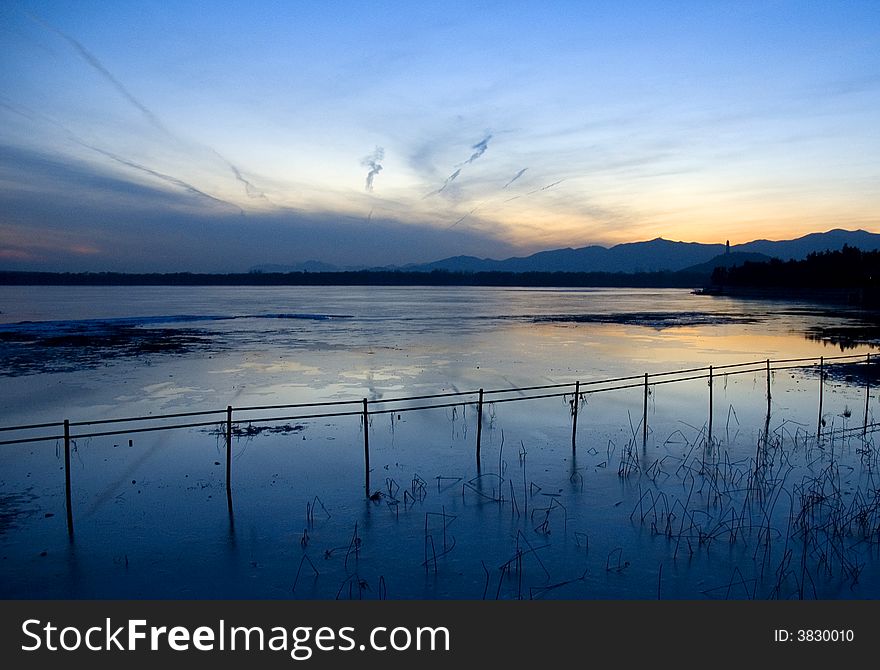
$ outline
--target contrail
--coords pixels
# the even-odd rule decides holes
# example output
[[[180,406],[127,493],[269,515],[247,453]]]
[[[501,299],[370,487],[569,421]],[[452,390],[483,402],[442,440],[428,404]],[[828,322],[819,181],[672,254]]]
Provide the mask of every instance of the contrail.
[[[377,146],[373,152],[361,160],[361,165],[370,169],[366,177],[365,184],[365,190],[369,192],[373,192],[373,182],[375,177],[383,168],[381,162],[384,158],[384,148]]]
[[[175,177],[156,171],[107,151],[80,141],[81,145],[103,155],[108,158],[121,164],[143,172],[171,184],[181,188],[190,193],[199,196],[217,203],[236,208],[243,214],[243,210],[235,205],[226,201],[210,195],[202,191],[188,183]]]
[[[530,195],[536,193],[547,190],[556,186],[567,180],[565,179],[561,179],[550,184],[540,188],[532,190],[525,195]]]
[[[438,189],[434,191],[427,194],[425,198],[442,193],[461,173],[461,168],[457,168],[449,177],[447,177],[442,186]]]
[[[29,17],[47,29],[53,32],[69,43],[80,56],[87,63],[102,76],[127,100],[142,113],[145,118],[155,127],[173,139],[179,140],[161,121],[156,114],[137,98],[108,70],[104,64],[79,41],[35,15],[28,13]],[[247,197],[267,199],[264,193],[257,188],[248,180],[244,178],[237,167],[211,147],[207,147],[230,168],[237,181],[243,184]]]
[[[28,120],[35,120],[35,113],[23,107],[19,107],[5,101],[4,99],[0,98],[0,107],[5,109]]]
[[[269,200],[264,193],[243,176],[237,166],[235,165],[224,156],[214,149],[209,147],[212,152],[230,169],[234,176],[244,187],[246,195],[251,198]]]
[[[471,147],[475,151],[467,160],[460,164],[460,166],[471,164],[485,153],[488,147],[488,144],[492,137],[492,134],[488,134],[485,138]]]
[[[566,181],[567,179],[563,178],[552,183],[525,193],[524,195],[527,196],[548,190]],[[507,203],[525,196],[522,195],[517,195],[506,199],[502,202]],[[525,169],[519,172],[504,188],[507,188],[510,184],[521,176],[525,170]]]
[[[512,184],[520,178],[529,168],[527,167],[518,171],[514,177],[507,182],[502,188],[506,189]]]
[[[460,174],[463,167],[472,163],[483,155],[488,148],[488,144],[492,137],[492,134],[488,134],[485,138],[470,147],[475,150],[469,158],[465,161],[456,165],[453,173],[448,177],[440,188],[435,191],[428,193],[425,198],[442,193]]]
[[[146,173],[179,187],[193,194],[241,210],[236,205],[210,195],[202,191],[188,183],[173,176],[158,172],[137,163],[85,142],[63,124],[41,113],[32,111],[25,108],[18,109],[0,99],[0,106],[5,108],[26,118],[35,119],[39,118],[57,127],[65,133],[71,141],[121,164]]]
[[[254,186],[250,181],[244,178],[237,167],[226,159],[226,161],[229,167],[238,181],[243,184],[247,196],[253,198],[267,199],[265,194]]]
[[[69,43],[85,62],[106,79],[115,89],[143,114],[151,124],[164,132],[168,133],[167,129],[153,112],[139,100],[105,67],[101,61],[77,40],[33,14],[28,14],[28,16],[49,30],[55,33]]]
[[[444,183],[441,187],[437,192],[438,194],[444,190],[459,176],[461,172],[461,168],[458,168],[446,179]]]
[[[469,217],[473,214],[478,210],[480,206],[475,207],[448,227],[449,230],[454,227]]]

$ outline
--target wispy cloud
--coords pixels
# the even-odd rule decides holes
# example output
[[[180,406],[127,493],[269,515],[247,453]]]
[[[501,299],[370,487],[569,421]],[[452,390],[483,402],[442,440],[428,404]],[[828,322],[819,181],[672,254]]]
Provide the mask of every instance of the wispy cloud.
[[[32,13],[27,13],[30,18],[45,28],[56,34],[70,44],[80,57],[106,80],[110,83],[113,88],[143,114],[143,115],[154,127],[168,134],[167,128],[151,110],[128,90],[108,69],[104,64],[79,41]]]
[[[48,123],[62,131],[70,141],[82,147],[108,158],[121,165],[143,172],[179,188],[193,195],[233,208],[242,214],[245,212],[237,205],[211,195],[183,180],[173,176],[145,166],[137,162],[101,148],[85,141],[63,124],[43,114],[23,108],[18,108],[0,100],[0,106],[23,117]],[[234,173],[238,175],[243,182],[253,187],[240,173],[236,167],[226,161]],[[223,161],[227,160],[217,154]]]
[[[462,216],[453,223],[447,228],[451,229],[461,223],[469,217],[479,210],[480,206],[478,205],[470,210],[469,212]]]
[[[503,203],[508,203],[518,199],[539,193],[543,191],[546,191],[551,189],[566,181],[566,178],[563,178],[541,187],[529,191],[523,194],[513,196],[504,200]],[[522,174],[523,170],[503,188],[506,188]]]
[[[25,261],[31,260],[36,257],[30,252],[22,249],[2,248],[0,251],[0,259],[6,260]]]
[[[244,214],[243,210],[239,207],[229,202],[208,194],[185,181],[175,177],[152,169],[133,161],[117,155],[113,153],[86,143],[80,142],[81,145],[94,151],[120,164],[134,169],[150,175],[202,198],[233,208]]]
[[[488,148],[488,143],[492,138],[492,134],[489,134],[479,142],[470,147],[475,150],[471,156],[467,160],[460,164],[460,166],[471,164],[482,156]]]
[[[464,167],[471,164],[482,156],[488,148],[488,144],[492,137],[492,134],[488,134],[483,139],[471,147],[474,151],[468,159],[456,165],[454,170],[444,181],[440,188],[427,194],[425,198],[442,193],[459,177]]]
[[[425,197],[428,197],[439,194],[446,190],[449,185],[457,179],[461,172],[461,168],[457,168],[455,171],[448,176],[440,188],[426,195]]]
[[[224,162],[231,171],[237,181],[243,185],[246,195],[250,198],[268,200],[264,192],[257,188],[254,184],[244,177],[238,167],[217,151],[212,148],[212,151],[220,160]]]
[[[374,179],[383,168],[381,162],[384,158],[384,148],[377,146],[372,153],[361,160],[361,165],[369,168],[365,181],[365,190],[369,192],[373,192],[373,185]]]
[[[551,189],[567,180],[563,178],[542,187],[530,191],[525,195],[530,195]]]
[[[229,166],[237,180],[244,185],[245,191],[247,196],[253,198],[258,198],[267,199],[264,193],[254,186],[250,181],[243,177],[239,169],[233,164],[227,161]]]
[[[520,170],[501,188],[507,189],[510,185],[517,181],[528,169],[527,167]]]
[[[460,224],[448,231],[449,226],[465,209],[441,223],[436,214],[416,219],[409,208],[384,202],[370,213],[369,203],[357,219],[345,219],[351,209],[277,207],[240,216],[240,210],[211,203],[187,188],[194,184],[138,158],[112,151],[87,155],[85,147],[79,156],[65,156],[0,144],[0,174],[5,186],[0,191],[0,249],[16,249],[15,258],[5,258],[3,267],[21,269],[149,271],[243,271],[260,263],[291,263],[315,259],[339,265],[375,265],[425,262],[463,253],[485,256],[512,255],[519,250],[504,236],[504,229],[480,218],[480,228]],[[33,246],[57,234],[59,240],[43,250]],[[212,253],[205,253],[205,238],[209,233]],[[84,253],[87,246],[99,249],[102,253]],[[365,203],[371,198],[362,194]]]
[[[131,92],[105,65],[99,58],[85,47],[80,41],[57,28],[36,15],[29,13],[30,18],[48,30],[65,40],[86,63],[103,77],[119,94],[141,113],[149,123],[168,137],[178,143],[181,141],[162,121],[157,114]],[[268,200],[264,192],[255,186],[251,181],[244,177],[240,169],[233,163],[213,148],[207,147],[214,155],[222,161],[231,172],[236,180],[244,187],[245,194],[250,198]],[[188,187],[202,194],[202,192],[190,186]]]

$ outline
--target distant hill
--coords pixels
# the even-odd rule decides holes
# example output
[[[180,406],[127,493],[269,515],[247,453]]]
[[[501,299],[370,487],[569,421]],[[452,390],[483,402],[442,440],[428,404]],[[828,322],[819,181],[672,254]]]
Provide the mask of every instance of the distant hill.
[[[677,271],[707,261],[725,251],[725,245],[675,242],[659,238],[650,241],[622,244],[609,248],[596,245],[575,249],[569,248],[539,252],[526,257],[513,257],[501,261],[464,256],[459,256],[421,265],[407,266],[406,270],[425,271],[439,270],[456,271],[551,272],[634,272]]]
[[[629,273],[686,270],[705,264],[710,265],[727,251],[725,245],[678,242],[658,238],[650,241],[620,244],[609,248],[596,245],[574,249],[570,248],[544,251],[524,257],[514,257],[502,260],[484,259],[471,256],[456,256],[425,264],[404,266],[406,271],[423,271],[444,270],[452,272],[622,272]],[[730,247],[731,256],[737,258],[736,254],[757,254],[758,258],[742,256],[740,262],[747,260],[765,260],[770,257],[799,260],[804,259],[810,253],[841,249],[845,244],[867,251],[880,249],[880,235],[861,230],[851,231],[837,229],[826,232],[810,234],[797,239],[780,241],[758,240]],[[707,268],[710,273],[714,266]]]
[[[758,240],[731,247],[732,251],[754,252],[785,261],[790,260],[803,260],[811,253],[841,250],[845,245],[865,251],[872,251],[880,249],[880,234],[871,233],[863,230],[849,231],[841,229],[835,229],[822,233],[812,233],[796,239],[779,241]]]
[[[747,262],[757,263],[770,261],[772,257],[759,253],[736,251],[737,252],[724,253],[717,256],[706,262],[686,268],[683,272],[691,273],[697,275],[703,275],[710,276],[717,267],[728,268],[742,265]]]
[[[303,264],[306,269],[292,272],[253,271],[243,274],[156,273],[152,274],[100,273],[0,272],[0,285],[105,285],[260,286],[267,285],[330,286],[334,285],[385,286],[582,286],[696,288],[739,295],[752,295],[758,289],[764,297],[788,297],[794,289],[809,289],[808,299],[823,297],[837,302],[853,300],[850,289],[856,289],[856,302],[877,304],[880,296],[880,251],[876,247],[878,235],[862,239],[874,243],[875,249],[866,251],[844,245],[841,250],[809,252],[806,260],[781,260],[756,252],[726,251],[700,263],[676,270],[625,271],[616,268],[611,271],[529,270],[524,271],[498,270],[507,261],[489,261],[489,270],[472,271],[465,256],[460,258],[462,270],[434,269],[430,271],[394,268],[326,272],[318,270],[319,264]],[[612,255],[635,250],[628,263],[644,262],[645,254],[664,248],[678,265],[698,248],[714,250],[722,245],[697,245],[656,240],[611,248],[587,247],[604,262]],[[514,267],[527,266],[526,261],[538,264],[561,257],[575,263],[583,250],[568,250],[535,254],[539,258],[515,259]],[[831,244],[840,236],[832,236],[829,242],[820,235],[810,237],[813,245]],[[792,248],[796,251],[807,246],[803,240],[795,240]],[[618,267],[627,267],[622,259]]]
[[[598,245],[542,251],[531,255],[500,260],[464,255],[446,258],[429,263],[379,267],[351,266],[342,267],[316,260],[283,264],[264,264],[251,267],[250,273],[285,273],[292,272],[325,273],[367,270],[381,272],[400,270],[406,272],[430,272],[438,270],[456,273],[499,272],[639,273],[692,271],[708,275],[716,267],[777,258],[785,261],[805,259],[809,253],[840,250],[845,245],[867,251],[880,250],[880,235],[862,230],[851,231],[835,229],[821,233],[812,233],[796,239],[775,241],[762,239],[731,246],[729,256],[724,244],[708,244],[672,241],[661,238],[640,242],[619,244],[608,248]]]

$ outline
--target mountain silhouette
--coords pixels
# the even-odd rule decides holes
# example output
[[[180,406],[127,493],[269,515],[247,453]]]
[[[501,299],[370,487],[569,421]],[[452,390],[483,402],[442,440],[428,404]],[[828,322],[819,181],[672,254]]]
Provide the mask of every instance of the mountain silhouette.
[[[792,240],[773,241],[761,239],[729,247],[731,258],[725,259],[727,249],[724,243],[710,244],[671,241],[661,238],[640,242],[619,244],[608,248],[596,245],[544,251],[523,257],[515,257],[499,260],[469,256],[456,256],[429,263],[409,265],[401,269],[409,271],[422,271],[445,270],[455,272],[629,272],[677,271],[696,268],[705,264],[708,271],[719,265],[729,265],[731,260],[741,263],[747,260],[765,260],[772,257],[788,260],[802,260],[810,253],[841,249],[845,244],[866,251],[880,249],[880,235],[862,230],[851,231],[835,229],[821,233],[814,233]]]

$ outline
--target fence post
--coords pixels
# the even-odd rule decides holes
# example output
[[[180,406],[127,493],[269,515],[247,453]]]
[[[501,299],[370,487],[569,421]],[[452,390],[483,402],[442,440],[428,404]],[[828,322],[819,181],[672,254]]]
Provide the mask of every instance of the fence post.
[[[476,459],[478,474],[481,469],[481,441],[482,425],[483,403],[484,391],[481,387],[479,390],[479,395],[477,413],[476,453]]]
[[[574,452],[576,448],[576,438],[578,414],[580,394],[579,393],[579,381],[576,381],[573,409],[572,439],[572,451]]]
[[[865,376],[866,380],[866,389],[865,391],[866,395],[864,419],[863,431],[863,435],[866,435],[867,431],[869,409],[870,391],[870,353],[868,353],[866,359],[866,372]]]
[[[226,488],[228,505],[231,511],[232,502],[231,497],[231,457],[232,435],[232,413],[233,409],[231,405],[228,405],[226,411]]]
[[[363,398],[363,403],[364,442],[365,481],[365,493],[367,498],[371,496],[370,489],[370,463],[369,440],[369,425],[368,402],[367,398]]]
[[[763,452],[766,456],[769,440],[769,430],[771,414],[771,363],[769,357],[766,361],[766,372],[767,394],[767,410],[765,420],[763,442]],[[758,461],[756,457],[756,471],[757,473]]]
[[[647,438],[648,402],[649,389],[648,384],[648,373],[645,373],[644,380],[644,392],[643,415],[643,449],[647,448],[646,447]]]
[[[708,443],[710,447],[712,443],[713,427],[713,366],[709,365],[709,406],[708,429]]]
[[[66,512],[68,533],[71,540],[73,539],[73,528],[71,484],[70,447],[70,423],[68,419],[64,419],[64,439],[65,477],[65,486]]]
[[[824,357],[820,357],[819,384],[819,405],[817,429],[817,440],[821,437],[822,423],[823,400],[824,378]]]

